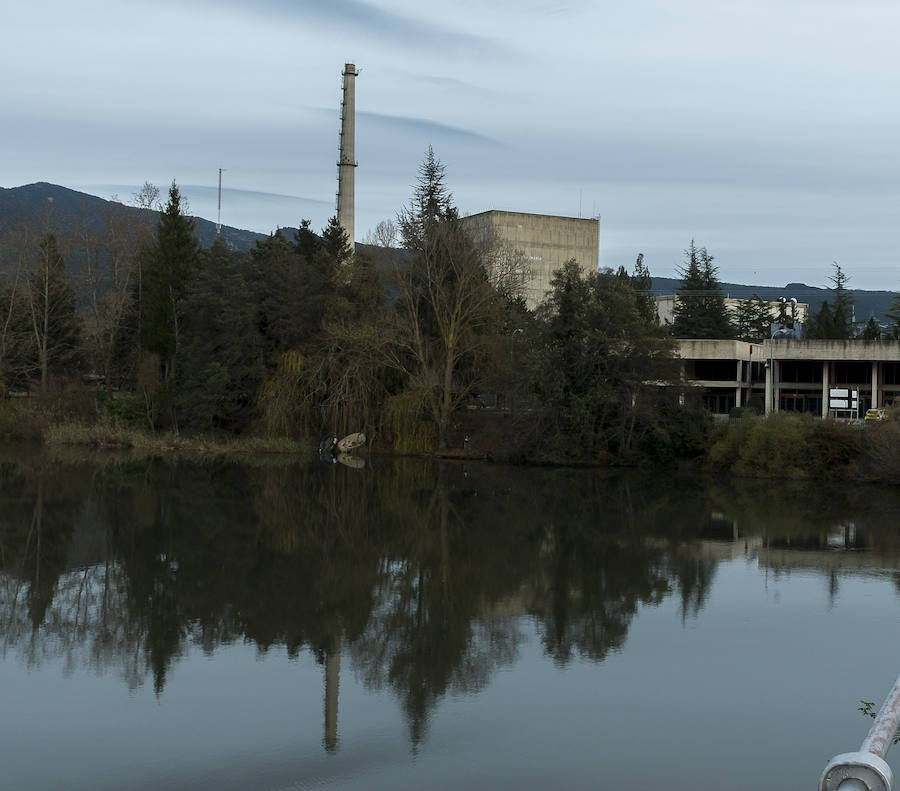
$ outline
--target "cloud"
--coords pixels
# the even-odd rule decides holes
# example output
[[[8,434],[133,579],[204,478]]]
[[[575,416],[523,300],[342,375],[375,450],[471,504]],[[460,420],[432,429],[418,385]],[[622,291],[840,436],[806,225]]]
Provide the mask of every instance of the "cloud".
[[[195,2],[220,8],[226,5],[257,16],[267,17],[276,16],[304,23],[313,22],[349,32],[368,35],[416,49],[430,50],[438,46],[443,53],[508,54],[509,48],[498,40],[419,19],[382,8],[363,0],[255,0],[251,6],[244,0],[192,0]]]
[[[501,143],[485,135],[465,129],[424,119],[369,112],[356,111],[357,119],[368,119],[381,126],[431,137],[448,139],[473,143],[484,146],[501,146]]]

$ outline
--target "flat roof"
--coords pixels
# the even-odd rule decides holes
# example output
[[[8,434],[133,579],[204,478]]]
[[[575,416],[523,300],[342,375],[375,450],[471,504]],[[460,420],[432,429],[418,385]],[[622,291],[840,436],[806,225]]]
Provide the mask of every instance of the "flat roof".
[[[599,223],[598,218],[587,218],[535,213],[513,211],[498,209],[490,209],[461,217],[462,220],[492,214],[501,214],[525,217],[529,217],[555,219],[586,222]]]

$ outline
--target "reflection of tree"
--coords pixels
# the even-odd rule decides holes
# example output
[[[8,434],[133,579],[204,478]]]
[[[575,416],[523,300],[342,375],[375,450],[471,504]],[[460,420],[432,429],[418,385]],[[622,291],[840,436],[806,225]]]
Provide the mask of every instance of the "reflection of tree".
[[[398,535],[399,546],[385,556],[377,591],[377,604],[362,636],[353,646],[353,657],[367,685],[378,689],[387,684],[402,698],[414,746],[424,739],[430,710],[447,691],[473,692],[483,688],[496,668],[514,661],[521,635],[513,619],[480,619],[480,614],[503,593],[508,593],[515,588],[505,588],[510,573],[501,567],[507,558],[462,514],[469,510],[465,492],[452,492],[444,470],[418,518]],[[453,503],[454,494],[461,497],[464,502]]]
[[[546,541],[546,590],[537,589],[535,599],[535,612],[538,617],[544,646],[555,662],[563,664],[569,661],[575,651],[593,660],[603,660],[610,650],[620,648],[624,643],[630,623],[640,603],[658,604],[670,590],[662,561],[663,551],[634,537],[611,534],[602,528],[586,528],[563,524],[552,527]]]
[[[687,616],[697,616],[705,605],[711,588],[717,565],[716,561],[696,553],[689,552],[683,550],[672,552],[668,570],[677,587],[680,595],[682,620],[686,620]]]
[[[63,468],[44,459],[28,459],[17,465],[0,465],[0,497],[5,505],[0,515],[0,615],[3,625],[3,649],[18,647],[29,666],[51,657],[62,657],[68,670],[81,663],[100,668],[113,661],[126,660],[137,641],[122,605],[125,580],[120,567],[110,559],[97,563],[95,558],[103,556],[103,532],[76,529],[80,522],[89,523],[81,491],[89,480],[89,469]],[[124,676],[132,683],[135,675],[125,667]],[[75,546],[74,536],[81,535],[82,541]]]
[[[754,531],[798,543],[821,532],[824,517],[854,520],[874,547],[900,548],[890,520],[900,496],[842,493],[835,500],[820,496],[815,506],[795,487],[660,482],[568,470],[526,470],[497,466],[435,466],[415,461],[371,465],[364,470],[259,459],[252,462],[123,459],[101,465],[17,453],[7,460],[0,449],[0,646],[32,664],[61,658],[69,670],[81,665],[120,673],[132,689],[150,678],[160,695],[179,658],[195,648],[211,653],[221,644],[250,640],[262,651],[311,652],[326,678],[324,744],[331,751],[339,746],[338,689],[347,658],[367,686],[390,689],[402,703],[414,745],[423,741],[434,708],[449,692],[478,692],[499,668],[515,661],[527,618],[533,618],[547,655],[562,664],[580,656],[597,662],[624,645],[635,613],[673,595],[684,619],[701,611],[709,595],[721,546]],[[785,509],[798,502],[790,518],[767,519],[768,508]]]

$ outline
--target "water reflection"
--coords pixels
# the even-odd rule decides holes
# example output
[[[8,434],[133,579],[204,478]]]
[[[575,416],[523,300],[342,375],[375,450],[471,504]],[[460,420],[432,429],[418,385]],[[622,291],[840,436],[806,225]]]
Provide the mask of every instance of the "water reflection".
[[[545,653],[561,666],[578,657],[599,662],[624,645],[637,610],[675,596],[685,622],[704,608],[720,562],[745,553],[775,575],[814,568],[827,575],[829,595],[837,596],[842,569],[878,573],[897,568],[898,539],[890,518],[899,505],[896,494],[846,490],[828,497],[795,483],[780,487],[744,482],[730,485],[555,470],[385,462],[362,469],[261,459],[249,463],[113,457],[101,461],[17,451],[0,457],[0,617],[3,653],[35,667],[50,659],[119,675],[132,690],[148,682],[163,696],[171,668],[192,649],[210,654],[223,644],[250,640],[260,653],[284,649],[291,658],[308,649],[321,665],[324,678],[323,747],[338,750],[340,674],[349,667],[370,689],[389,689],[402,704],[413,747],[426,738],[431,711],[446,694],[484,689],[498,669],[516,663],[523,638],[523,617],[534,620]]]

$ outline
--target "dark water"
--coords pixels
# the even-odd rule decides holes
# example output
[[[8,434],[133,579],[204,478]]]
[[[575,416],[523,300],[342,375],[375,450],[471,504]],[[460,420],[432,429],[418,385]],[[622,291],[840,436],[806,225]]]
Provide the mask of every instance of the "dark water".
[[[691,477],[609,476],[596,472],[379,461],[363,469],[262,459],[244,463],[85,457],[0,449],[0,787],[14,789],[362,789],[477,788],[812,789],[831,755],[857,749],[870,724],[855,710],[860,699],[881,701],[900,670],[900,497],[893,491],[822,485],[725,484]]]

